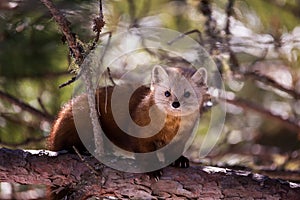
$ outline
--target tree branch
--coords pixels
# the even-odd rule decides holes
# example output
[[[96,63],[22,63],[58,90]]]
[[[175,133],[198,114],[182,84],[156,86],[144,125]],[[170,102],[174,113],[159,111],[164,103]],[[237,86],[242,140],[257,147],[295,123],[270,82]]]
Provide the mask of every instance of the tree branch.
[[[292,131],[294,131],[297,133],[299,132],[300,128],[297,121],[293,119],[286,119],[279,115],[274,114],[269,110],[260,105],[254,103],[249,101],[242,98],[235,97],[231,98],[229,98],[225,95],[219,98],[231,104],[242,108],[247,110],[251,110],[256,112],[262,115],[263,116],[270,118],[280,123]]]
[[[178,169],[171,167],[164,168],[162,178],[157,182],[149,178],[144,174],[133,174],[120,172],[106,167],[90,156],[84,156],[84,160],[96,169],[101,166],[101,175],[96,174],[75,154],[64,154],[57,156],[51,155],[51,152],[43,151],[38,151],[33,154],[28,151],[16,150],[11,150],[3,148],[0,151],[0,181],[12,182],[24,184],[43,184],[51,186],[56,186],[67,187],[75,191],[69,199],[79,199],[90,196],[117,198],[143,199],[172,198],[202,199],[214,197],[216,199],[232,198],[243,199],[250,197],[264,199],[268,199],[275,197],[282,199],[297,199],[300,194],[300,185],[298,184],[272,179],[265,176],[245,171],[237,171],[223,168],[195,166],[185,169]]]
[[[228,0],[228,2],[226,8],[226,13],[227,17],[226,21],[225,32],[227,36],[231,34],[230,31],[230,18],[232,15],[234,11],[233,7],[235,2],[235,0]]]
[[[69,27],[70,23],[65,17],[55,6],[52,1],[53,0],[40,0],[49,10],[60,28],[65,37],[69,47],[72,51],[75,57],[77,63],[79,64],[83,61],[83,57],[82,52],[81,54],[82,49],[78,44],[74,35],[71,31]]]
[[[254,71],[249,71],[241,74],[245,77],[251,78],[255,80],[259,81],[263,83],[271,86],[284,92],[285,92],[290,95],[294,98],[296,99],[300,99],[300,94],[296,91],[292,89],[290,89],[282,85],[273,79],[269,77],[259,73],[259,72]]]
[[[55,118],[51,115],[47,113],[45,113],[35,108],[11,95],[0,90],[0,95],[1,99],[3,99],[11,103],[20,107],[24,110],[42,119],[51,123],[54,119]]]

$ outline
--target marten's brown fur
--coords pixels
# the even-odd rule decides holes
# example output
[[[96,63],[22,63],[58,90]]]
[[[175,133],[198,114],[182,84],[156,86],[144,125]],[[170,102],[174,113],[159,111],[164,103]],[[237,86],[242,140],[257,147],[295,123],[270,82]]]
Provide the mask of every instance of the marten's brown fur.
[[[97,89],[95,97],[96,103],[96,108],[99,113],[98,117],[102,129],[110,141],[121,148],[131,152],[138,153],[152,152],[165,146],[178,134],[179,127],[186,132],[191,132],[196,122],[196,118],[203,103],[206,92],[206,71],[202,68],[197,71],[193,69],[170,68],[164,69],[159,66],[155,66],[152,72],[152,79],[151,87],[141,86],[132,95],[129,102],[129,112],[132,119],[138,126],[147,126],[151,121],[149,111],[151,107],[157,108],[153,111],[155,117],[151,120],[158,120],[162,112],[165,112],[165,121],[161,130],[156,134],[150,137],[142,138],[131,136],[121,130],[114,119],[111,102],[113,92],[116,86],[110,86]],[[92,126],[84,120],[89,118],[89,110],[87,96],[84,94],[73,99],[65,105],[59,113],[57,118],[52,128],[48,141],[50,150],[56,151],[70,149],[74,146],[81,151],[87,150],[80,139],[92,141],[93,135]],[[197,105],[198,103],[197,111],[189,112],[196,100]],[[80,138],[76,130],[86,130]],[[124,116],[123,125],[128,123],[128,116]],[[182,76],[188,81],[183,83],[181,77]],[[128,106],[125,101],[124,105],[112,105],[115,106]],[[186,85],[187,83],[191,85],[188,90]],[[187,140],[183,137],[179,137],[179,139],[183,138],[184,142]],[[123,88],[126,93],[126,86]],[[74,112],[76,118],[80,119],[74,119]],[[118,113],[120,116],[124,113]]]
[[[140,138],[131,136],[123,132],[115,122],[111,107],[111,102],[114,86],[110,86],[97,89],[95,97],[96,97],[97,109],[100,114],[99,119],[101,127],[108,138],[115,144],[121,148],[129,151],[138,153],[155,151],[163,146],[158,147],[156,144],[159,142],[164,144],[168,144],[176,134],[178,131],[179,126],[185,126],[187,122],[189,126],[191,121],[195,113],[182,117],[180,113],[167,113],[164,126],[160,132],[153,136],[148,138]],[[82,95],[77,97],[66,104],[59,113],[57,118],[52,128],[48,141],[49,149],[55,151],[70,149],[74,146],[80,150],[85,150],[85,148],[81,141],[80,137],[78,136],[76,127],[78,125],[80,130],[86,129],[87,138],[93,138],[92,128],[83,120],[89,118],[89,110],[88,106],[87,95]],[[152,91],[149,87],[143,86],[139,87],[132,95],[129,102],[129,112],[133,121],[138,125],[144,126],[150,123],[149,110],[156,103],[154,93],[157,86],[154,82]],[[206,76],[206,74],[199,74],[199,83],[195,84],[197,88],[192,88],[195,90],[200,90],[197,93],[200,107],[202,106],[203,100],[206,93],[206,83],[202,82],[206,77],[201,78],[200,76]],[[185,69],[176,68],[175,73],[179,73],[192,83],[197,80],[190,79],[195,72],[195,70],[190,69]],[[76,126],[74,120],[74,112],[84,121],[76,120]],[[170,97],[165,97],[162,92],[161,98],[170,99]],[[169,102],[165,102],[166,106],[170,106]],[[116,106],[128,106],[126,105],[113,105]],[[174,88],[169,88],[165,90],[171,90]],[[124,92],[126,92],[126,87],[124,87]],[[159,109],[155,112],[160,112]],[[167,108],[165,111],[169,111]]]

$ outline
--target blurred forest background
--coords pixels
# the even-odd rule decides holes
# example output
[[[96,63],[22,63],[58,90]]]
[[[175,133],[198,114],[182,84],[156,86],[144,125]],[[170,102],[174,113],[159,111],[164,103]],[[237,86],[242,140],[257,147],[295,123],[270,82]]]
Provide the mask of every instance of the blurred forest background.
[[[222,75],[227,93],[232,98],[228,99],[226,120],[223,131],[218,143],[205,159],[198,160],[193,156],[194,161],[210,165],[249,169],[275,177],[300,182],[300,22],[300,0],[218,0],[214,1],[186,0],[107,0],[102,2],[105,24],[102,33],[109,31],[113,33],[133,27],[163,27],[182,32],[197,30],[201,33],[201,39],[196,32],[189,36],[199,41],[211,55]],[[72,84],[61,88],[58,87],[72,78],[78,70],[59,29],[49,11],[39,0],[0,0],[0,147],[32,149],[45,149],[45,140],[51,128],[51,123],[61,106],[69,100],[73,91]],[[54,0],[55,4],[65,15],[70,22],[73,31],[84,49],[92,45],[96,34],[93,30],[93,20],[99,15],[99,2],[86,0]],[[0,182],[0,198],[18,198],[17,193],[10,197],[12,190],[25,191],[22,187]],[[38,198],[42,189],[34,189]],[[205,129],[205,122],[200,128]]]

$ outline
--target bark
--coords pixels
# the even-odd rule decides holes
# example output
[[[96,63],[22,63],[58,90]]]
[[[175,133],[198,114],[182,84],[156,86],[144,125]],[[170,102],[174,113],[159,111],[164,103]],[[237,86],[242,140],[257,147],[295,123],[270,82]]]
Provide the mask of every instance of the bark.
[[[244,199],[299,199],[300,193],[300,184],[269,178],[265,176],[245,171],[239,171],[222,168],[213,167],[193,166],[186,169],[181,169],[170,167],[164,168],[162,178],[158,181],[151,179],[145,174],[135,174],[120,172],[100,164],[97,160],[90,156],[83,156],[84,162],[78,155],[67,153],[53,156],[53,152],[43,150],[34,152],[30,151],[17,150],[13,150],[2,148],[0,151],[0,181],[11,182],[25,184],[43,184],[51,186],[57,186],[61,189],[66,187],[75,192],[69,195],[69,199],[80,199],[94,196],[101,197],[108,197],[138,199]]]

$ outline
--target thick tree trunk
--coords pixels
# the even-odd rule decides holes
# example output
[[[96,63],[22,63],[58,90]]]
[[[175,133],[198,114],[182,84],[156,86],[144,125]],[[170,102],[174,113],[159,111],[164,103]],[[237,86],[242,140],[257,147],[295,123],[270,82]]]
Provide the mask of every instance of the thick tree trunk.
[[[133,174],[120,172],[104,166],[95,159],[89,156],[83,156],[85,161],[81,160],[77,154],[63,154],[58,156],[54,156],[48,151],[37,151],[34,155],[31,151],[15,150],[11,150],[3,148],[0,151],[0,181],[20,183],[23,184],[43,184],[51,186],[66,187],[75,191],[69,198],[72,199],[80,199],[93,196],[138,199],[211,199],[300,199],[300,185],[296,184],[269,178],[265,176],[245,171],[238,171],[222,168],[193,166],[186,169],[181,169],[170,167],[164,168],[162,178],[158,181],[151,179],[145,174]]]

